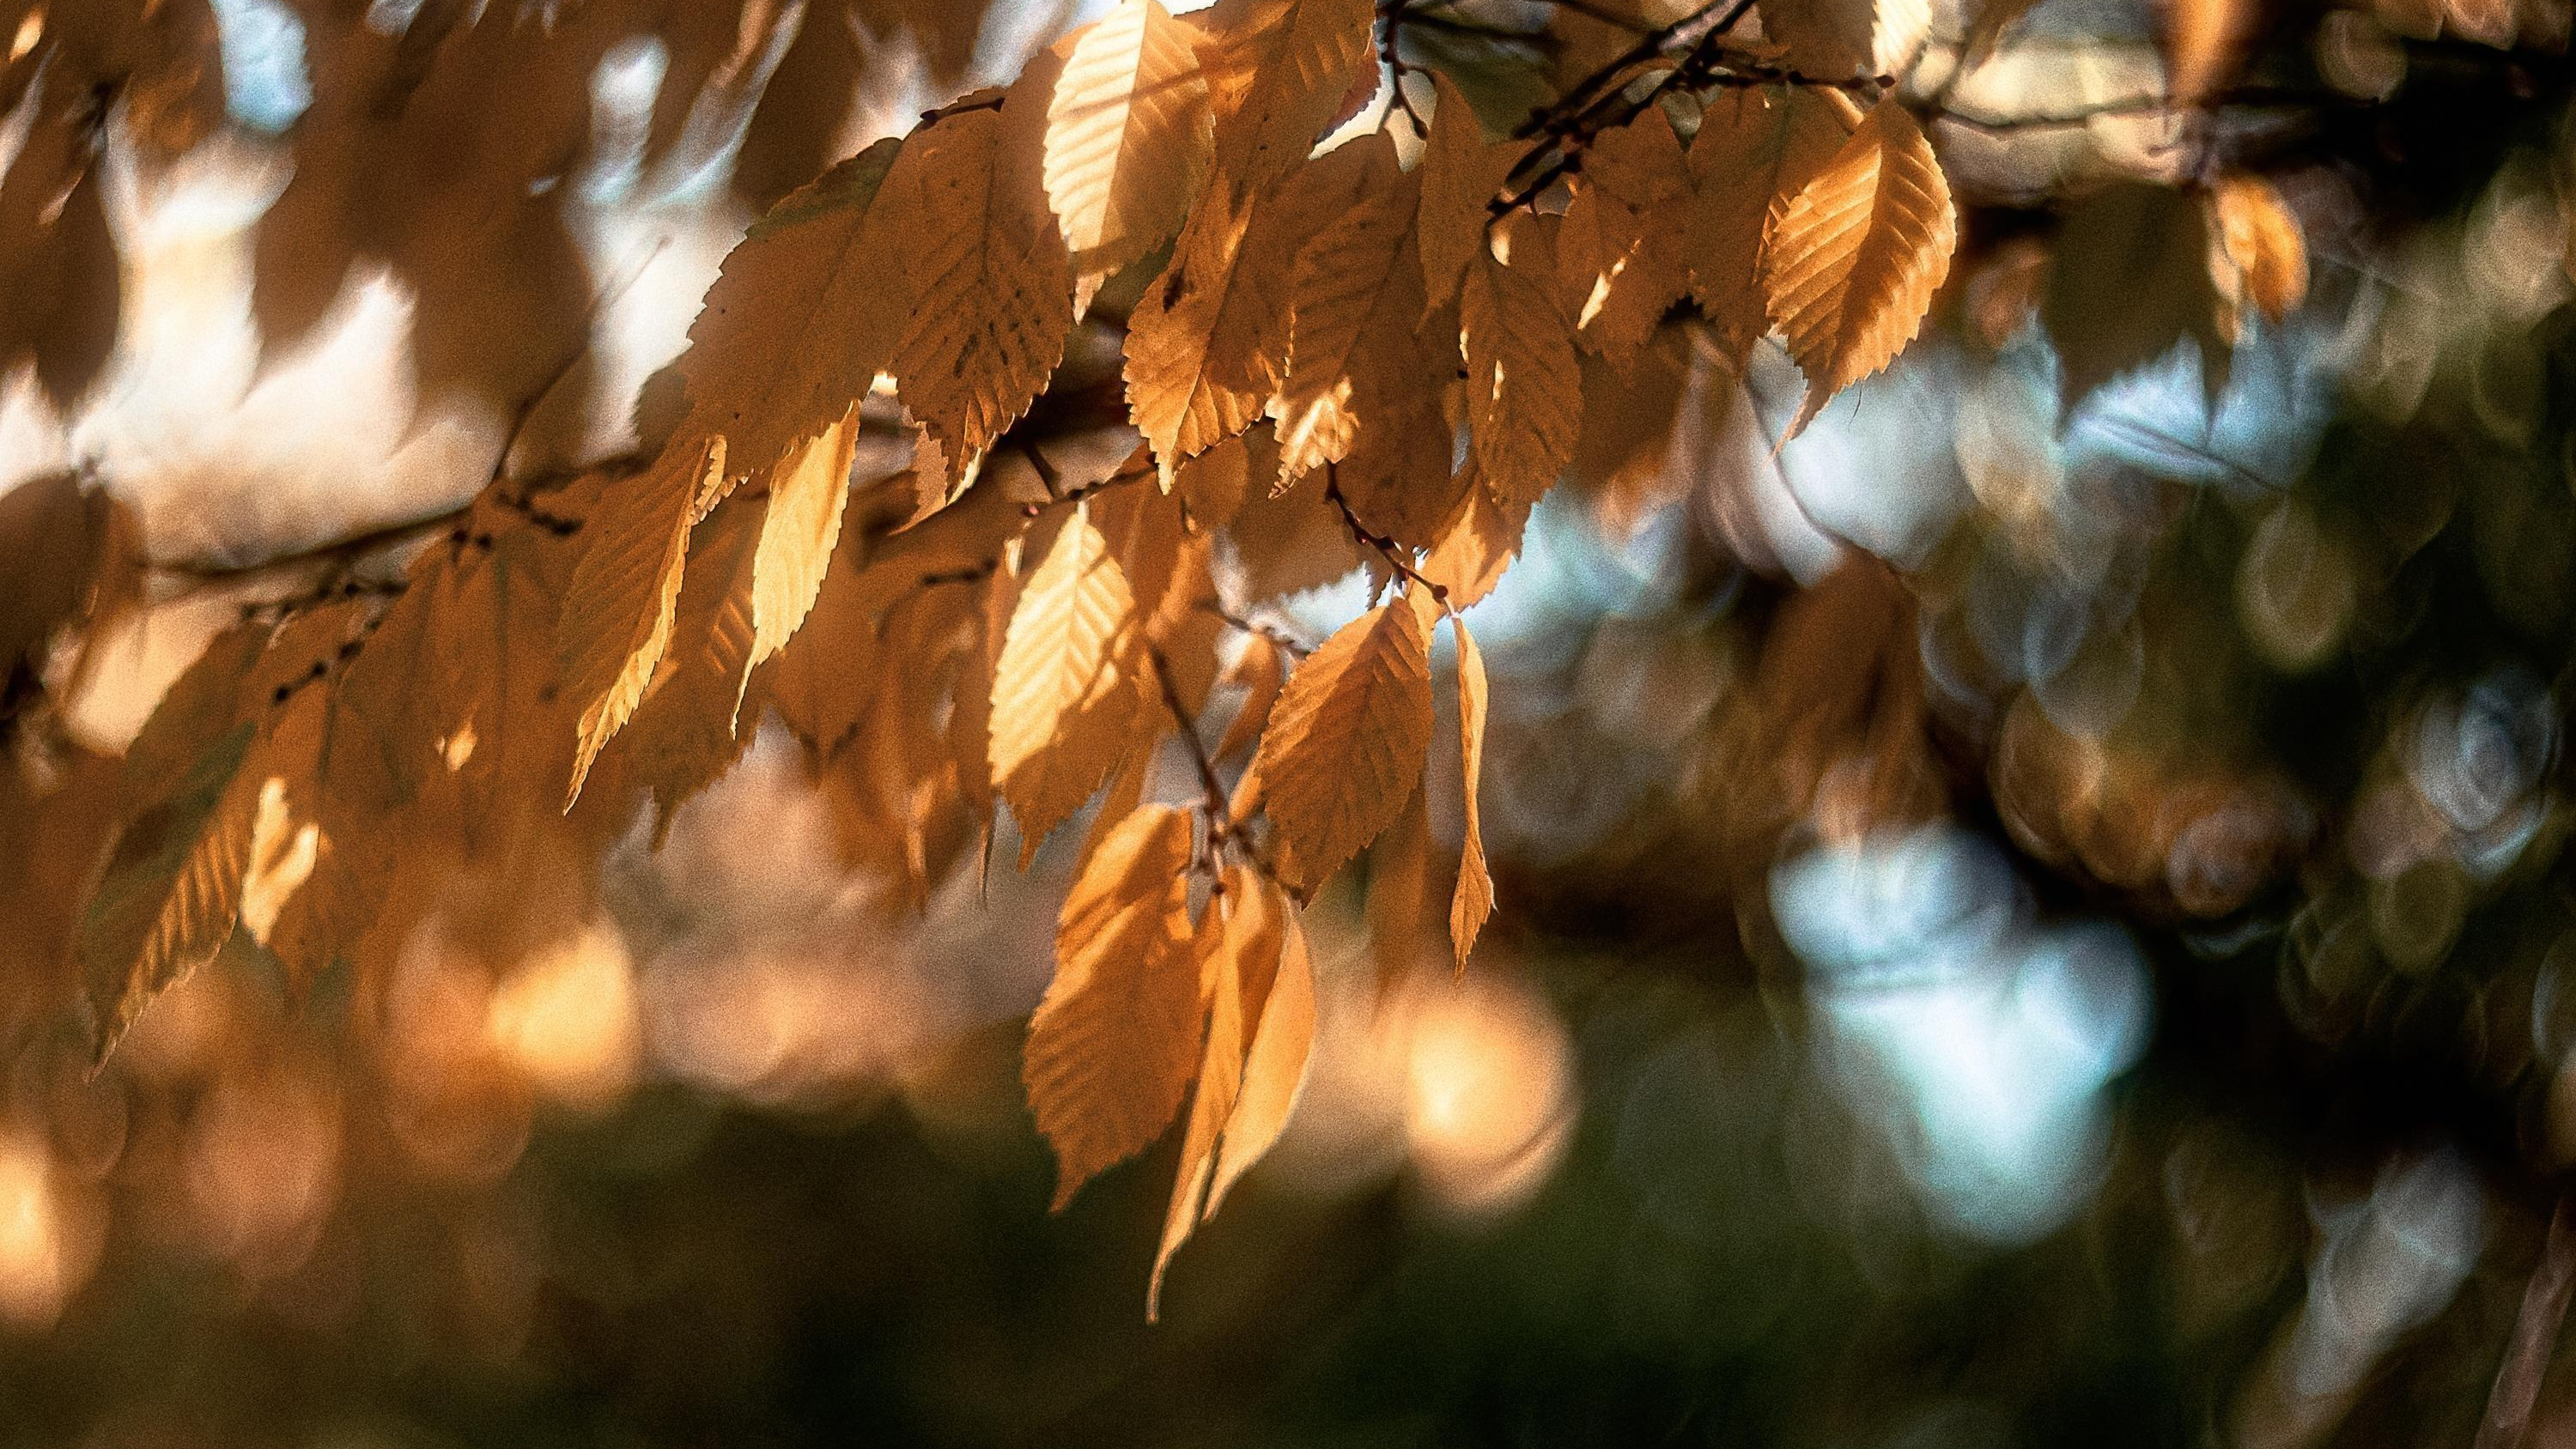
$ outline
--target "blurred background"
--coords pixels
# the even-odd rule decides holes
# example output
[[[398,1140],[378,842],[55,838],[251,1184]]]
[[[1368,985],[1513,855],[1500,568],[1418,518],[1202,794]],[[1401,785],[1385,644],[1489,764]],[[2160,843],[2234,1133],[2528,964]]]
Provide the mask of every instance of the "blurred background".
[[[158,1003],[95,1079],[78,1029],[22,1019],[0,1083],[0,1440],[93,1446],[1029,1444],[2467,1445],[2475,1436],[2576,1149],[2576,927],[2562,741],[2576,609],[2576,350],[2563,0],[2363,0],[2230,11],[2225,75],[2168,105],[2168,12],[2126,0],[2042,0],[1998,38],[1934,4],[1901,73],[1962,198],[1963,252],[1922,341],[1779,449],[1801,382],[1767,345],[1739,377],[1667,326],[1630,374],[1589,379],[1591,437],[1500,588],[1468,615],[1497,675],[1483,809],[1503,906],[1468,975],[1397,959],[1354,888],[1310,912],[1325,997],[1314,1080],[1279,1150],[1176,1260],[1157,1327],[1141,1303],[1176,1151],[1170,1142],[1048,1215],[1052,1167],[1021,1102],[1017,1055],[1074,844],[1059,839],[1029,872],[888,879],[790,739],[765,733],[730,778],[612,852],[596,908],[547,949],[508,959],[430,930],[407,944],[370,1010],[329,981],[301,1007],[247,938]],[[581,467],[635,447],[631,407],[749,218],[835,158],[1020,63],[1101,5],[895,0],[0,0],[0,509],[68,475],[120,499],[155,582],[13,740],[12,810],[62,787],[58,765],[121,750],[173,674],[299,550],[454,507],[496,470]],[[1408,10],[1406,53],[1458,76],[1496,131],[1686,5],[1464,0]],[[2249,183],[2298,242],[2296,288],[2231,249],[2215,196]],[[1365,604],[1358,577],[1263,600],[1264,624],[1312,643]],[[2544,1375],[2527,1443],[2576,1444],[2576,1376]],[[4,854],[23,931],[67,884]],[[1433,832],[1456,840],[1456,770],[1434,759]]]

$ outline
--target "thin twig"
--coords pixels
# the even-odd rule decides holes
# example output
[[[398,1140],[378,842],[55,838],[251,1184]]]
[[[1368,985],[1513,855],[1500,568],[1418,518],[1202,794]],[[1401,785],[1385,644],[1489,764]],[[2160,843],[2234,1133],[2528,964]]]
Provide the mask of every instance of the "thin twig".
[[[1410,584],[1425,588],[1436,602],[1446,603],[1448,591],[1445,586],[1423,575],[1405,556],[1406,548],[1393,537],[1376,533],[1367,528],[1349,504],[1338,485],[1337,464],[1327,463],[1327,483],[1324,497],[1335,506],[1354,539],[1379,553],[1395,573]]]
[[[1235,614],[1216,602],[1201,600],[1199,608],[1238,632],[1263,638],[1294,660],[1301,660],[1313,651],[1293,636],[1278,627]]]
[[[1378,0],[1377,9],[1379,59],[1388,71],[1389,100],[1386,114],[1391,115],[1400,111],[1407,119],[1417,137],[1427,137],[1428,127],[1405,88],[1407,77],[1424,69],[1404,59],[1400,52],[1401,28],[1412,0]]]
[[[1230,831],[1226,792],[1188,711],[1179,694],[1168,659],[1159,645],[1149,640],[1145,647],[1163,699],[1196,769],[1209,813],[1209,828],[1212,843],[1221,841]]]

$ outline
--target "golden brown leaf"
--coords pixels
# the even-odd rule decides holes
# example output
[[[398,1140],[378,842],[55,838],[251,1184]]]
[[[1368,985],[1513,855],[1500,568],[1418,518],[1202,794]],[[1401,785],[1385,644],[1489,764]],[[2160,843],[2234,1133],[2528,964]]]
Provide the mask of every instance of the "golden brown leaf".
[[[1304,243],[1329,219],[1341,215],[1359,200],[1370,172],[1363,149],[1346,146],[1317,160],[1268,190],[1249,195],[1211,184],[1185,225],[1165,272],[1150,286],[1129,320],[1124,378],[1135,425],[1151,446],[1164,487],[1168,492],[1182,463],[1254,424],[1279,386],[1288,346],[1288,287],[1291,265]]]
[[[779,652],[805,620],[819,594],[838,541],[860,423],[855,406],[839,420],[797,446],[773,474],[751,565],[750,615],[753,632],[742,678],[737,681],[737,702],[751,670]]]
[[[1526,148],[1516,143],[1487,144],[1473,107],[1445,75],[1434,71],[1434,109],[1419,171],[1421,194],[1417,239],[1426,291],[1426,310],[1434,310],[1457,298],[1463,274],[1484,243],[1489,204]]]
[[[1463,489],[1419,566],[1425,575],[1445,587],[1451,607],[1464,610],[1489,595],[1518,551],[1531,506],[1528,501],[1499,501],[1475,474],[1472,460],[1464,470]]]
[[[1805,75],[1836,79],[1860,75],[1886,75],[1900,72],[1914,61],[1931,29],[1932,7],[1928,0],[1763,0],[1760,9],[1766,39],[1786,45],[1788,68]]]
[[[1458,969],[1464,971],[1474,942],[1493,907],[1493,889],[1481,837],[1479,794],[1488,697],[1487,677],[1480,651],[1461,617],[1452,620],[1456,643],[1463,777],[1464,824],[1461,861],[1448,923]]]
[[[1241,1178],[1276,1142],[1294,1110],[1306,1081],[1315,1031],[1315,983],[1309,952],[1297,911],[1274,898],[1281,925],[1281,943],[1276,972],[1268,984],[1244,1064],[1238,1096],[1217,1147],[1203,1219],[1214,1214]],[[1242,958],[1246,982],[1262,960],[1256,952]]]
[[[1351,91],[1375,78],[1376,60],[1372,44],[1373,0],[1225,0],[1202,17],[1217,55],[1211,63],[1211,104],[1217,116],[1214,144],[1214,184],[1248,192],[1265,188],[1297,168],[1334,122]]]
[[[1206,80],[1201,73],[1193,28],[1173,19],[1159,0],[1122,0],[1105,18],[1058,45],[1065,62],[1050,101],[1044,151],[1044,185],[1077,271],[1088,276],[1111,272],[1141,257],[1179,228],[1205,169],[1212,138]]]
[[[909,317],[889,365],[906,408],[940,443],[954,483],[1029,406],[1063,355],[1073,321],[1073,280],[1063,235],[1045,206],[1038,176],[1040,134],[1035,93],[1046,76],[1034,66],[1010,94],[1022,108],[956,111],[914,133],[890,170],[871,217],[882,222],[889,257],[913,287]]]
[[[1426,632],[1422,618],[1408,601],[1375,608],[1338,631],[1290,674],[1252,766],[1266,786],[1269,817],[1294,854],[1293,885],[1308,891],[1318,886],[1393,821],[1419,782],[1433,724]]]
[[[993,676],[990,761],[994,782],[1019,824],[1028,851],[1079,808],[1106,776],[1131,726],[1139,703],[1122,634],[1136,609],[1128,581],[1099,529],[1092,524],[1087,501],[1068,519],[1020,594]]]
[[[1765,236],[1789,202],[1842,146],[1845,133],[1827,104],[1798,87],[1724,89],[1710,101],[1687,157],[1696,188],[1686,241],[1692,296],[1730,354],[1737,359],[1769,328],[1760,282]]]
[[[1188,814],[1168,806],[1148,805],[1129,816],[1107,840],[1068,894],[1058,923],[1056,976],[1031,1021],[1022,1071],[1032,1112],[1056,1154],[1059,1172],[1054,1204],[1059,1210],[1096,1173],[1148,1146],[1169,1124],[1196,1068],[1201,1042],[1200,988],[1189,945],[1188,884],[1193,828]]]
[[[1399,173],[1390,134],[1351,143],[1365,150],[1370,174],[1361,187],[1362,202],[1326,224],[1298,255],[1289,291],[1290,337],[1288,369],[1277,404],[1281,487],[1314,468],[1349,458],[1357,431],[1371,422],[1392,427],[1404,401],[1424,395],[1426,377],[1435,378],[1442,359],[1417,345],[1413,328],[1389,320],[1413,318],[1421,312],[1421,287],[1412,234],[1417,202],[1410,180]]]
[[[1285,650],[1266,633],[1247,634],[1240,651],[1223,676],[1223,682],[1245,688],[1246,695],[1211,756],[1221,760],[1255,743],[1265,727],[1283,685],[1286,672]]]
[[[732,251],[690,330],[690,346],[677,364],[689,409],[650,470],[604,495],[583,527],[584,546],[558,622],[565,691],[579,714],[567,800],[577,799],[600,750],[631,716],[669,643],[690,531],[742,473],[767,474],[849,413],[893,352],[908,312],[919,312],[904,268],[889,274],[878,255],[895,229],[878,216],[877,200],[899,156],[891,139],[863,151],[777,203]]]
[[[98,1033],[96,1052],[104,1060],[150,999],[215,955],[234,927],[257,811],[260,786],[240,773],[256,729],[246,721],[220,736],[166,796],[126,822],[76,936]]]
[[[1634,122],[1602,134],[1585,160],[1583,186],[1568,209],[1560,236],[1559,263],[1575,303],[1576,340],[1625,370],[1666,312],[1687,290],[1690,260],[1686,230],[1673,226],[1667,213],[1672,199],[1692,188],[1684,150],[1662,109],[1649,106]]]
[[[1199,930],[1202,990],[1207,999],[1208,1029],[1172,1195],[1148,1288],[1148,1321],[1158,1318],[1161,1283],[1173,1253],[1214,1209],[1209,1193],[1218,1149],[1240,1097],[1246,1064],[1279,967],[1288,907],[1277,886],[1243,865],[1228,866]]]
[[[1773,228],[1763,258],[1766,311],[1808,381],[1807,396],[1789,432],[1802,430],[1834,394],[1886,366],[1916,334],[1947,271],[1956,243],[1956,218],[1945,178],[1928,143],[1904,107],[1883,102],[1872,109],[1832,161],[1800,190]]]
[[[717,500],[725,482],[725,439],[714,435],[693,446],[677,439],[651,468],[594,513],[583,530],[590,543],[576,566],[558,625],[566,696],[581,708],[565,805],[577,800],[602,747],[630,720],[670,642],[691,528]]]
[[[1509,258],[1497,258],[1490,249],[1471,257],[1461,297],[1462,347],[1465,359],[1468,421],[1479,472],[1500,497],[1532,502],[1554,484],[1570,459],[1579,440],[1581,408],[1580,367],[1558,287],[1549,218],[1520,215],[1518,225],[1501,236]]]

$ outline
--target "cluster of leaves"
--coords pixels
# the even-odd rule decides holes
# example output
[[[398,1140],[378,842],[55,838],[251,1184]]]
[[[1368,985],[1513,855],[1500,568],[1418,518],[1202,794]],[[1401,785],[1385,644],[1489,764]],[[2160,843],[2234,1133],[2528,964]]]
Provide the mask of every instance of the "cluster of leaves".
[[[673,371],[639,405],[640,463],[491,485],[392,578],[349,562],[221,635],[170,692],[123,761],[71,760],[81,782],[0,819],[78,811],[104,857],[69,935],[104,1052],[152,997],[245,929],[304,987],[343,961],[366,973],[430,916],[475,921],[502,943],[561,929],[586,909],[583,883],[647,793],[663,817],[729,768],[774,713],[832,792],[852,859],[919,890],[990,843],[1004,805],[1028,856],[1096,799],[1025,1057],[1029,1101],[1060,1162],[1060,1200],[1188,1115],[1165,1258],[1275,1138],[1306,1070],[1316,995],[1299,912],[1382,835],[1411,863],[1378,873],[1426,897],[1424,777],[1435,731],[1433,640],[1445,620],[1454,640],[1465,821],[1444,930],[1462,969],[1494,902],[1476,815],[1488,689],[1462,610],[1494,589],[1536,500],[1569,474],[1614,480],[1673,416],[1690,355],[1730,375],[1774,336],[1807,380],[1793,432],[1914,339],[1949,274],[1961,231],[1948,179],[1915,115],[1880,75],[1923,44],[1923,14],[1713,4],[1638,34],[1508,139],[1493,139],[1460,88],[1403,49],[1410,7],[1359,0],[1233,0],[1178,18],[1154,0],[1124,0],[1001,88],[972,93],[778,199],[726,261]],[[2177,310],[2103,308],[2065,271],[2042,303],[2077,393],[2188,332],[2219,356],[2245,306],[2278,316],[2305,286],[2298,225],[2259,179],[2231,176],[2186,193],[2140,184],[2091,199],[2067,228],[2177,236],[2193,277]],[[437,150],[445,129],[381,100],[450,30],[391,36],[349,23],[321,90],[351,174],[371,172],[379,120]],[[362,236],[387,212],[312,160],[280,206],[338,208],[275,230],[303,290],[265,302],[308,325],[358,253],[456,240]],[[1259,616],[1281,597],[1361,568],[1373,576],[1370,607],[1311,651]],[[118,592],[96,569],[66,583],[17,654]],[[468,155],[455,175],[528,196],[525,173]],[[89,519],[68,479],[43,496]]]

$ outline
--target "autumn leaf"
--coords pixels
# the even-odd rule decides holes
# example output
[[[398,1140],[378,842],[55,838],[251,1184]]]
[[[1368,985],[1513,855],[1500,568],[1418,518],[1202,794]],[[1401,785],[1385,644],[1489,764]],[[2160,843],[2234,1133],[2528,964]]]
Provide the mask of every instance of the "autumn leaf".
[[[691,448],[676,443],[614,503],[604,506],[585,530],[590,542],[575,569],[560,618],[559,635],[566,692],[581,707],[565,808],[577,801],[602,748],[631,718],[670,643],[692,527],[721,498],[726,479],[725,439],[717,435]]]
[[[1267,634],[1253,633],[1246,637],[1240,650],[1221,682],[1243,688],[1246,694],[1211,757],[1221,760],[1255,744],[1267,723],[1286,678],[1285,649]]]
[[[1573,454],[1581,431],[1580,366],[1557,285],[1551,232],[1540,217],[1526,216],[1499,238],[1509,257],[1487,250],[1470,259],[1461,299],[1462,346],[1465,362],[1469,428],[1480,474],[1500,497],[1532,501],[1554,484]]]
[[[1065,59],[1048,107],[1043,176],[1045,190],[1079,274],[1105,274],[1136,260],[1179,228],[1204,172],[1213,140],[1206,81],[1200,70],[1195,30],[1171,17],[1159,0],[1122,0],[1112,12],[1057,47]]]
[[[1147,1147],[1170,1124],[1199,1061],[1201,990],[1191,949],[1187,902],[1193,826],[1186,812],[1152,804],[1130,815],[1107,840],[1068,894],[1058,922],[1055,977],[1031,1021],[1023,1069],[1031,1110],[1056,1154],[1059,1172],[1053,1206],[1060,1209],[1099,1171]]]
[[[1174,247],[1172,260],[1132,314],[1125,349],[1124,381],[1134,423],[1150,445],[1166,492],[1173,486],[1180,465],[1255,424],[1280,383],[1289,340],[1288,262],[1328,218],[1341,215],[1359,202],[1369,170],[1363,150],[1346,146],[1304,167],[1273,188],[1246,196],[1214,185],[1203,195]]]
[[[796,447],[772,479],[752,559],[749,611],[753,631],[741,678],[737,680],[737,710],[751,670],[778,653],[806,618],[821,590],[840,532],[859,425],[855,406],[838,421]]]
[[[1415,231],[1426,292],[1425,310],[1435,310],[1456,299],[1467,266],[1483,246],[1489,205],[1527,147],[1511,142],[1487,144],[1474,109],[1445,74],[1433,72],[1434,108],[1420,168],[1420,223]]]
[[[877,209],[890,257],[913,288],[908,320],[892,353],[891,368],[904,404],[941,444],[954,482],[1028,407],[1062,357],[1073,318],[1072,274],[1063,236],[1045,206],[1039,183],[1035,95],[1044,77],[1033,69],[1012,92],[1021,109],[960,109],[914,133],[888,173]]]
[[[1136,607],[1125,575],[1084,503],[1069,517],[1021,592],[993,675],[990,756],[993,779],[1018,822],[1028,851],[1079,808],[1106,776],[1138,705],[1120,637]]]
[[[1352,91],[1375,76],[1376,60],[1372,40],[1375,0],[1224,0],[1201,17],[1216,54],[1210,65],[1210,104],[1216,115],[1213,168],[1214,184],[1246,193],[1266,188],[1305,161]]]
[[[651,469],[605,495],[582,531],[586,546],[571,580],[558,626],[565,690],[579,712],[567,801],[577,800],[599,751],[630,718],[669,643],[690,531],[743,474],[766,474],[849,414],[893,352],[908,309],[918,312],[901,272],[892,285],[872,254],[887,242],[874,205],[899,155],[890,139],[870,148],[781,200],[735,247],[690,329],[690,346],[678,363],[688,410]]]
[[[1246,1062],[1279,965],[1288,906],[1277,887],[1246,866],[1233,865],[1224,872],[1199,930],[1200,984],[1207,1001],[1208,1026],[1172,1194],[1148,1287],[1148,1321],[1158,1318],[1161,1284],[1173,1253],[1212,1209],[1208,1201],[1217,1148],[1240,1096]]]
[[[1464,824],[1461,861],[1448,921],[1458,969],[1464,971],[1474,942],[1493,908],[1493,890],[1481,836],[1479,796],[1488,696],[1487,676],[1480,652],[1462,618],[1452,618],[1457,651],[1458,700],[1463,771]]]
[[[1466,609],[1489,595],[1519,550],[1531,505],[1527,500],[1506,502],[1495,497],[1470,463],[1464,471],[1463,488],[1418,566],[1425,575],[1445,588],[1451,608]]]
[[[1759,7],[1766,38],[1786,46],[1788,68],[1804,75],[1833,79],[1897,74],[1911,64],[1931,31],[1933,12],[1930,0],[1761,0]]]
[[[1241,1086],[1215,1154],[1204,1217],[1213,1215],[1248,1170],[1271,1150],[1292,1116],[1307,1079],[1315,1031],[1316,982],[1299,912],[1281,907],[1282,942],[1277,968],[1268,986],[1242,1072]],[[1242,974],[1248,981],[1261,958],[1254,953],[1243,958]]]
[[[1576,340],[1625,371],[1670,307],[1688,288],[1690,261],[1687,231],[1670,225],[1665,209],[1694,188],[1684,150],[1663,110],[1650,106],[1634,122],[1603,134],[1586,158],[1583,186],[1568,209],[1560,234],[1559,261],[1575,303]]]
[[[245,788],[239,773],[257,729],[245,720],[216,739],[166,796],[126,822],[76,936],[98,1029],[97,1054],[104,1060],[150,999],[215,955],[234,928],[243,876],[247,868],[259,794],[256,782]]]
[[[1801,432],[1834,394],[1886,366],[1915,335],[1947,271],[1956,242],[1956,219],[1945,179],[1928,143],[1902,105],[1875,105],[1836,156],[1804,186],[1781,215],[1766,245],[1763,280],[1767,313],[1808,381],[1807,396],[1789,433]]]
[[[1270,820],[1294,851],[1295,871],[1290,882],[1303,890],[1317,887],[1392,822],[1419,781],[1433,724],[1425,622],[1412,603],[1400,601],[1373,609],[1339,630],[1290,674],[1251,767],[1266,785]]]
[[[1299,252],[1289,290],[1290,342],[1287,374],[1277,405],[1281,487],[1315,468],[1349,458],[1358,432],[1373,420],[1380,427],[1393,427],[1405,399],[1421,395],[1424,375],[1434,372],[1440,360],[1416,345],[1413,329],[1387,320],[1412,318],[1421,312],[1421,286],[1412,242],[1416,197],[1397,169],[1391,136],[1352,143],[1367,150],[1369,171],[1358,204],[1331,221]]]
[[[1729,354],[1738,359],[1769,327],[1760,279],[1765,240],[1780,213],[1842,146],[1845,134],[1828,104],[1797,87],[1746,87],[1723,90],[1708,105],[1687,157],[1695,188],[1684,249],[1689,258],[1690,293]]]

